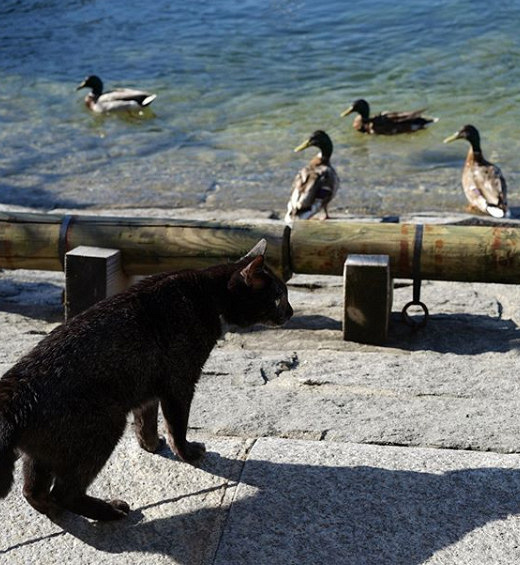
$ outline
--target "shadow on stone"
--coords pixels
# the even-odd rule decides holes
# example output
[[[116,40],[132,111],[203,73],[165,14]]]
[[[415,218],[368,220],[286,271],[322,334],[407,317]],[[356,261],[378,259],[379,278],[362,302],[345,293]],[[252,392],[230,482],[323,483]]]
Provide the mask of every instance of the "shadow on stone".
[[[12,280],[8,276],[0,279],[0,311],[9,313],[18,314],[32,319],[43,320],[49,323],[59,322],[63,321],[63,306],[62,302],[63,288],[55,284],[43,282],[33,282]]]
[[[283,327],[287,329],[297,329],[320,330],[324,329],[341,331],[342,327],[342,323],[340,320],[336,320],[330,317],[321,315],[294,315]]]
[[[422,563],[438,551],[455,543],[474,530],[490,523],[520,514],[520,471],[504,468],[477,468],[438,473],[403,471],[367,466],[339,467],[283,464],[254,460],[248,462],[241,477],[242,486],[246,489],[235,501],[226,524],[218,509],[202,509],[140,524],[140,509],[134,510],[125,521],[107,524],[92,523],[82,518],[67,514],[58,522],[62,528],[83,542],[107,553],[135,552],[167,555],[178,563],[188,564],[213,562],[204,545],[208,532],[220,522],[224,530],[214,564],[275,564],[296,563],[309,564],[350,563],[384,563],[388,565],[409,565]],[[206,471],[218,474],[236,463],[211,453],[203,466]],[[201,547],[201,553],[186,551],[187,547]],[[178,502],[178,497],[157,503],[166,504]],[[198,524],[197,529],[186,525],[194,521]]]
[[[1,184],[0,187],[0,203],[6,205],[12,205],[36,208],[41,208],[44,210],[51,210],[55,208],[71,208],[79,210],[89,208],[92,204],[84,202],[80,203],[73,199],[67,198],[62,198],[43,188],[36,186],[25,188]],[[48,185],[52,186],[52,180],[48,180]]]
[[[442,353],[452,353],[460,355],[471,355],[489,352],[504,352],[520,349],[520,331],[517,325],[512,321],[484,315],[460,314],[436,314],[430,316],[426,327],[416,330],[411,328],[402,322],[400,313],[394,312],[391,317],[388,346],[412,351],[427,350]]]

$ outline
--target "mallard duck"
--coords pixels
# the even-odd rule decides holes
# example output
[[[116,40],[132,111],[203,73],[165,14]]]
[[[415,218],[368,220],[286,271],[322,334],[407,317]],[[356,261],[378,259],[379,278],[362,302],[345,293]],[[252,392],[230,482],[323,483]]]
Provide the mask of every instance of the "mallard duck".
[[[497,218],[503,218],[507,213],[507,189],[506,182],[499,168],[485,159],[481,149],[479,131],[472,125],[465,125],[462,129],[445,139],[443,143],[448,143],[458,139],[465,139],[471,144],[465,162],[462,175],[462,186],[467,199],[472,207]]]
[[[402,133],[408,133],[423,129],[430,123],[438,121],[438,118],[423,117],[422,114],[426,109],[407,112],[383,112],[370,118],[370,111],[369,104],[363,99],[357,99],[351,106],[341,113],[342,118],[354,112],[359,114],[354,120],[353,127],[362,133],[373,134],[391,135]]]
[[[139,110],[151,104],[157,95],[140,90],[123,88],[103,93],[103,84],[100,78],[95,75],[90,75],[75,89],[91,88],[91,92],[85,97],[85,103],[87,107],[94,112],[99,113],[105,113],[113,111],[130,111]]]
[[[320,151],[310,162],[297,173],[292,184],[290,200],[287,205],[287,212],[285,218],[286,224],[291,225],[295,218],[308,219],[315,215],[323,209],[325,218],[329,218],[327,207],[339,188],[339,179],[335,170],[330,163],[330,159],[333,149],[333,145],[329,136],[323,130],[316,130],[309,139],[294,149],[295,153],[301,151],[311,146],[317,147]]]

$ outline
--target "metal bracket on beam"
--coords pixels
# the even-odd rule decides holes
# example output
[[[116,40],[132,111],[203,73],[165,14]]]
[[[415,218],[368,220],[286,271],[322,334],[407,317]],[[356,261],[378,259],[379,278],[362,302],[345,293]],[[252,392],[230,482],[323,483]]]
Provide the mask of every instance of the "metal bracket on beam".
[[[412,269],[413,279],[413,299],[403,307],[401,315],[403,321],[415,330],[426,326],[429,316],[429,312],[427,306],[420,300],[422,279],[421,272],[421,258],[423,235],[424,227],[421,223],[416,226],[414,241],[414,249]],[[409,311],[412,306],[422,311],[423,317],[418,321],[410,316]]]

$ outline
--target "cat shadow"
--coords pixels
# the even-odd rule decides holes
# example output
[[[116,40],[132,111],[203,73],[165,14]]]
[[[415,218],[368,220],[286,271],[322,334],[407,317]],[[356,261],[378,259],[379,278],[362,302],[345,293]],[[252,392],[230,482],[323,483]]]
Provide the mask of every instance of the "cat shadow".
[[[284,563],[328,564],[333,556],[335,563],[384,563],[388,565],[413,565],[422,563],[437,552],[457,542],[470,533],[486,525],[520,514],[520,470],[504,468],[472,468],[436,473],[398,470],[369,466],[298,465],[250,459],[238,475],[222,473],[221,469],[231,469],[236,462],[209,452],[203,470],[236,482],[240,476],[241,487],[229,513],[227,508],[202,508],[144,522],[142,513],[153,506],[180,502],[183,498],[202,495],[223,485],[162,501],[133,510],[127,519],[116,523],[93,523],[68,513],[58,523],[64,530],[86,544],[106,553],[134,552],[165,555],[181,564],[205,563],[280,564]],[[497,532],[497,542],[504,551],[504,543]],[[217,557],[212,557],[218,546]]]
[[[329,330],[342,331],[342,322],[331,317],[320,315],[294,315],[289,321],[284,324],[284,328],[289,329],[320,330]]]
[[[342,322],[330,317],[321,315],[301,315],[295,314],[291,319],[284,323],[282,330],[288,329],[309,330],[341,330],[342,326]],[[227,331],[240,334],[246,334],[258,332],[263,332],[271,330],[280,331],[280,328],[276,326],[268,326],[260,324],[255,325],[247,328],[242,328],[238,326],[231,326],[227,328]]]

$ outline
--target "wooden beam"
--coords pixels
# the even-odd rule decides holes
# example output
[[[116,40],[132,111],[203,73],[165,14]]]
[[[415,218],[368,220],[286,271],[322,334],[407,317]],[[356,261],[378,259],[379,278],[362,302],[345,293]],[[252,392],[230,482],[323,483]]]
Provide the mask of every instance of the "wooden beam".
[[[296,221],[290,237],[291,268],[295,273],[342,275],[345,258],[351,254],[383,254],[389,256],[392,276],[396,278],[413,278],[414,241],[416,224],[404,224],[364,223],[329,220],[325,222],[313,221]],[[420,258],[420,277],[425,280],[439,280],[508,283],[520,283],[520,229],[511,227],[424,225]]]
[[[365,223],[333,220],[296,222],[291,231],[280,223],[261,223],[251,224],[189,221],[165,219],[82,216],[65,217],[51,214],[14,214],[0,213],[0,268],[16,268],[62,270],[63,253],[81,245],[121,250],[123,269],[130,275],[145,275],[162,271],[204,267],[238,259],[264,236],[268,242],[267,261],[286,281],[292,273],[342,275],[345,258],[351,254],[382,254],[389,255],[392,277],[411,278],[416,224]],[[420,262],[420,272],[423,279],[479,282],[520,283],[520,229],[515,227],[424,225]]]
[[[265,223],[251,224],[146,218],[135,218],[91,216],[61,216],[50,214],[12,214],[0,213],[0,268],[20,268],[50,270],[62,270],[62,254],[80,245],[117,249],[121,251],[124,270],[130,275],[145,275],[165,271],[189,268],[201,268],[238,259],[250,250],[260,239],[265,238],[268,243],[266,258],[269,265],[286,280],[290,277],[288,253],[289,228],[281,224]]]

